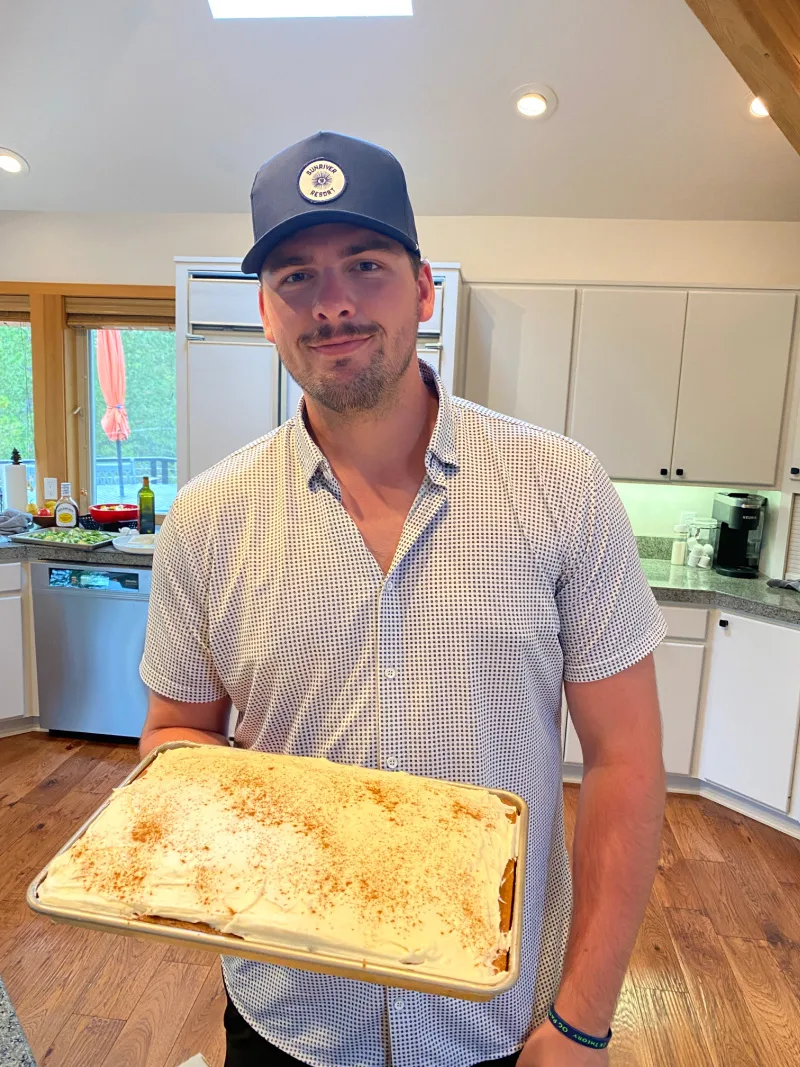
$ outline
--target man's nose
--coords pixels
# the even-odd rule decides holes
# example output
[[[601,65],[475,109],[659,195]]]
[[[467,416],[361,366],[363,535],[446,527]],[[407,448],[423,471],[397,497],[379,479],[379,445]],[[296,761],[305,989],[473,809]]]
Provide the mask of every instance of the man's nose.
[[[314,318],[319,322],[326,322],[333,323],[353,318],[356,310],[352,297],[344,280],[332,271],[325,271],[320,275],[314,303]]]

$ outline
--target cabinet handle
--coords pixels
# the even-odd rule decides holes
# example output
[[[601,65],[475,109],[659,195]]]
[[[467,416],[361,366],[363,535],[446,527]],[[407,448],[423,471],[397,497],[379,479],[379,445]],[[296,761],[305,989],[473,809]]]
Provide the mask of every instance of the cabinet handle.
[[[729,624],[729,620],[723,619],[722,618],[719,622],[719,627],[724,628],[722,629],[728,628]]]
[[[684,469],[682,468],[676,468],[675,472],[676,476],[682,477],[684,474]]]
[[[661,476],[666,477],[669,475],[669,468],[665,468],[661,467],[660,472]]]
[[[790,471],[791,475],[795,476],[800,475],[800,467],[794,466],[789,469],[791,470]]]

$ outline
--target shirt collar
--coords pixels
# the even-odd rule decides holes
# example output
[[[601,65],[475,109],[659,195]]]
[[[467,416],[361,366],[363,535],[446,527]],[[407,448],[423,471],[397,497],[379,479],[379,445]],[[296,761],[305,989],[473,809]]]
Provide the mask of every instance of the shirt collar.
[[[428,387],[433,385],[437,392],[439,401],[438,413],[425,456],[425,464],[428,475],[435,484],[445,485],[448,477],[459,469],[455,437],[454,405],[451,397],[433,368],[423,359],[419,363],[422,378]],[[327,460],[310,435],[305,420],[305,400],[302,396],[296,413],[292,420],[298,461],[308,487],[318,475],[328,482],[333,482],[333,473]]]

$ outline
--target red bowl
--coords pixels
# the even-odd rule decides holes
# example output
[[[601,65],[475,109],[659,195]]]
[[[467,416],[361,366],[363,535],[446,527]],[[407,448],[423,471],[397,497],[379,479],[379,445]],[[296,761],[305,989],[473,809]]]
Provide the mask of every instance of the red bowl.
[[[139,511],[136,505],[91,505],[89,509],[91,517],[99,524],[108,524],[138,520]]]

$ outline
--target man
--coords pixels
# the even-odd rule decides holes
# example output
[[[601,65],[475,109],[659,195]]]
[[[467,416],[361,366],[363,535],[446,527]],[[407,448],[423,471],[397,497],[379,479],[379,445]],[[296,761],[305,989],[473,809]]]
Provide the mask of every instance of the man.
[[[142,676],[152,692],[141,750],[178,737],[225,745],[231,701],[238,711],[237,745],[509,789],[526,797],[531,813],[521,979],[510,992],[479,1004],[225,958],[227,1067],[298,1062],[321,1067],[511,1067],[606,1067],[609,1025],[654,876],[664,801],[660,724],[651,654],[665,628],[639,565],[636,544],[619,499],[596,459],[577,443],[451,397],[415,352],[416,327],[433,313],[431,267],[421,259],[402,168],[379,147],[331,133],[320,133],[284,151],[261,167],[251,191],[255,242],[242,267],[261,276],[260,305],[265,334],[305,394],[296,417],[196,478],[178,496],[159,536]],[[574,845],[574,909],[563,832],[560,742],[562,680],[585,757]]]

